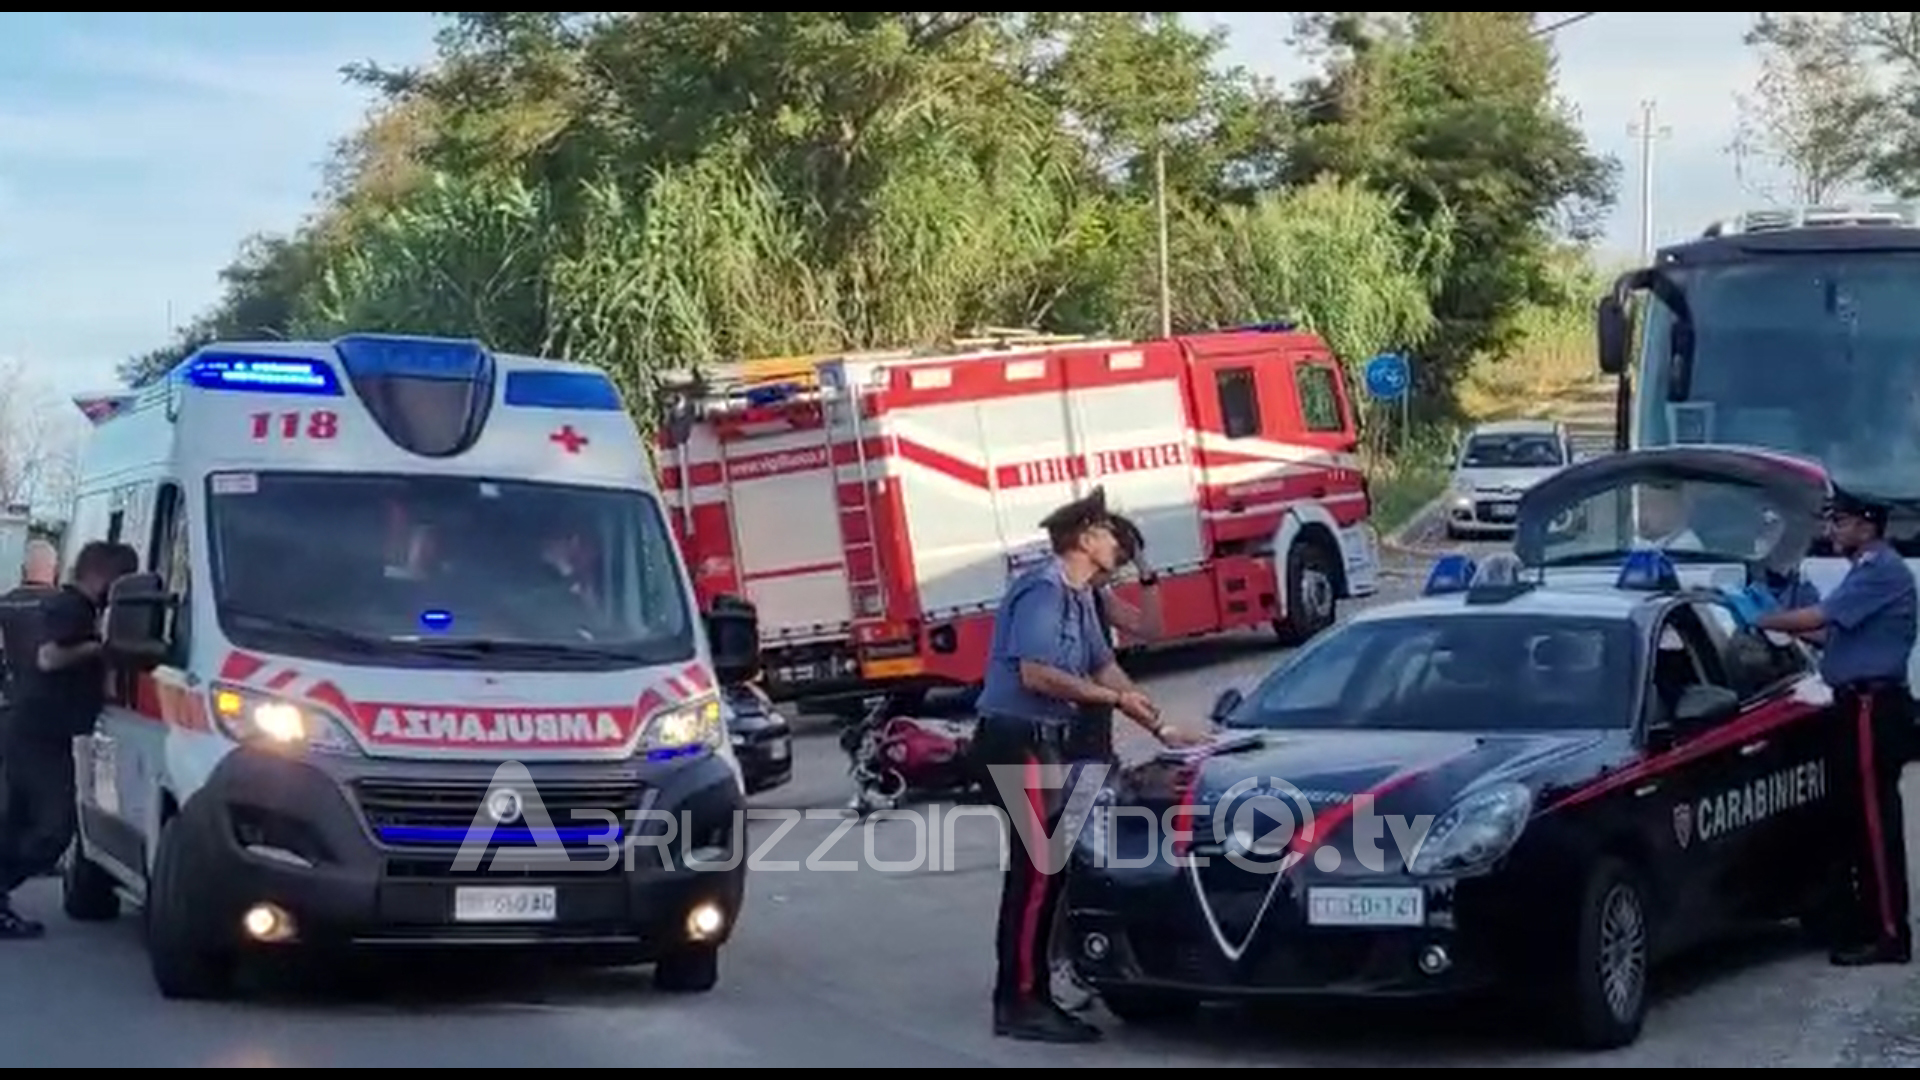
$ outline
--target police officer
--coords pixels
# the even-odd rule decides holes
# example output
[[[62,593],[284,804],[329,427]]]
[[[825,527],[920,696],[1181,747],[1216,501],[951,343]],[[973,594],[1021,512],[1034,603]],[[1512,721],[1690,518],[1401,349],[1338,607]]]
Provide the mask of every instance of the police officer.
[[[1160,612],[1157,576],[1143,563],[1144,538],[1136,524],[1119,514],[1110,514],[1109,519],[1119,548],[1115,574],[1102,572],[1094,578],[1093,604],[1099,621],[1111,645],[1117,650],[1121,633],[1137,641],[1156,638],[1160,631]],[[1067,749],[1068,761],[1113,763],[1113,706],[1082,706],[1070,731]],[[1112,586],[1116,573],[1133,566],[1142,589],[1143,607],[1137,608],[1113,595]],[[1053,529],[1051,519],[1042,522],[1042,528]],[[1104,490],[1096,487],[1094,495],[1104,497]]]
[[[1760,613],[1753,623],[1760,629],[1823,637],[1820,674],[1834,691],[1834,741],[1829,758],[1836,768],[1836,794],[1858,818],[1848,837],[1847,861],[1856,887],[1851,907],[1836,920],[1844,937],[1832,955],[1833,963],[1848,966],[1910,962],[1911,954],[1903,804],[1898,785],[1910,736],[1912,701],[1906,673],[1917,634],[1916,580],[1884,538],[1888,507],[1845,493],[1837,493],[1828,510],[1828,531],[1836,550],[1853,563],[1833,593],[1815,605]]]
[[[1120,671],[1094,605],[1094,580],[1116,568],[1121,550],[1102,493],[1096,492],[1045,519],[1054,557],[1012,580],[997,611],[986,676],[977,704],[980,717],[976,749],[981,764],[991,767],[989,789],[1006,813],[1015,833],[999,910],[994,1022],[995,1034],[1040,1042],[1088,1042],[1099,1038],[1099,1031],[1060,1008],[1051,995],[1049,959],[1060,881],[1038,847],[1055,828],[1064,789],[1046,784],[1045,769],[1061,764],[1068,730],[1081,706],[1114,707],[1169,745],[1189,745],[1198,740],[1162,725],[1156,706]],[[1019,767],[1019,783],[1006,780],[1009,766]]]

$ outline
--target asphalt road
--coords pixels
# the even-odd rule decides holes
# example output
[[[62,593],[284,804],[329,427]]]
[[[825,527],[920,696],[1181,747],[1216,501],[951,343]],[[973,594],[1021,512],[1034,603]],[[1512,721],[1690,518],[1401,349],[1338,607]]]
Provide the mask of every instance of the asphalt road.
[[[1297,1009],[1257,1014],[1222,1009],[1181,1030],[1131,1030],[1101,1015],[1111,1037],[1093,1047],[1046,1047],[995,1040],[989,1028],[990,938],[998,885],[997,841],[985,820],[961,823],[951,872],[754,870],[740,931],[724,956],[721,985],[710,994],[683,999],[653,992],[645,971],[553,971],[433,958],[370,964],[332,974],[269,972],[246,1001],[228,1004],[178,1004],[161,1001],[150,983],[133,919],[106,925],[74,925],[59,917],[54,883],[38,881],[22,892],[21,907],[51,924],[46,940],[0,945],[15,955],[0,961],[0,1039],[10,1065],[175,1067],[478,1066],[1197,1066],[1894,1066],[1920,1064],[1920,991],[1913,969],[1834,970],[1787,934],[1726,947],[1662,975],[1658,1003],[1641,1044],[1609,1055],[1571,1055],[1544,1047],[1501,1016],[1460,1010]],[[1280,655],[1260,640],[1157,657],[1148,683],[1170,715],[1201,716],[1217,690],[1258,678]],[[764,807],[834,809],[849,795],[844,759],[822,733],[798,740],[795,781],[754,801]],[[832,820],[806,820],[761,859],[805,861],[837,827]],[[913,848],[911,825],[890,821],[871,831],[877,856],[897,858]],[[856,828],[825,857],[862,861],[863,833]],[[1419,568],[1407,566],[1395,577],[1388,599],[1418,587]]]

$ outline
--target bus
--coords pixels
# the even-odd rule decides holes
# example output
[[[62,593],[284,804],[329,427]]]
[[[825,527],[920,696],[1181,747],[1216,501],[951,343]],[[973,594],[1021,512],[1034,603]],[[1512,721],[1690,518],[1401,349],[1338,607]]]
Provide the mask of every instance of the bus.
[[[1838,487],[1892,504],[1889,539],[1911,567],[1920,552],[1920,206],[1883,204],[1853,207],[1803,207],[1752,211],[1715,223],[1697,238],[1659,250],[1653,264],[1622,274],[1596,310],[1600,370],[1619,377],[1615,445],[1622,450],[1691,444],[1745,445],[1780,451],[1821,462]],[[1823,594],[1835,587],[1847,566],[1822,541],[1812,553],[1803,573]],[[1909,672],[1920,683],[1920,653]]]

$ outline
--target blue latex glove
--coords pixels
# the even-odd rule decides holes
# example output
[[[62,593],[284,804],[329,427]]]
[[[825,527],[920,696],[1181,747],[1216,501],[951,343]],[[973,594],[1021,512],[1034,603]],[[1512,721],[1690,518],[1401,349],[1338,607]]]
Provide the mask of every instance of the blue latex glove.
[[[1757,621],[1763,610],[1752,595],[1750,587],[1737,590],[1722,590],[1719,601],[1734,617],[1739,626],[1745,630],[1753,630]]]
[[[1751,585],[1744,591],[1754,602],[1758,611],[1762,613],[1778,610],[1782,606],[1778,597],[1774,592],[1763,585]]]

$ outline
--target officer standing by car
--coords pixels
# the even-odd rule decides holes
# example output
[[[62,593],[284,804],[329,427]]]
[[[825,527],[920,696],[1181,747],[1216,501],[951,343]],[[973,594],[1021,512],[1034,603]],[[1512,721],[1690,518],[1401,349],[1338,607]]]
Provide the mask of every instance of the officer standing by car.
[[[1045,523],[1054,557],[1016,577],[1009,585],[996,614],[987,671],[977,707],[980,714],[976,751],[982,766],[1023,766],[1024,799],[995,782],[988,785],[1014,830],[998,916],[994,1030],[997,1035],[1033,1041],[1085,1043],[1100,1038],[1099,1030],[1067,1013],[1053,1000],[1050,983],[1050,941],[1062,879],[1057,867],[1044,867],[1038,845],[1056,828],[1064,789],[1053,785],[1078,708],[1088,706],[1115,708],[1169,745],[1188,745],[1197,740],[1163,725],[1152,701],[1119,669],[1093,600],[1095,578],[1115,570],[1121,550],[1101,491],[1050,514]]]
[[[1903,802],[1898,785],[1911,743],[1912,701],[1907,672],[1920,621],[1914,575],[1884,538],[1890,508],[1847,493],[1837,493],[1828,508],[1828,531],[1836,550],[1851,561],[1852,566],[1835,590],[1816,605],[1761,613],[1751,620],[1760,630],[1819,635],[1824,639],[1819,673],[1834,691],[1834,740],[1831,758],[1837,769],[1836,792],[1859,818],[1847,837],[1851,878],[1858,883],[1851,908],[1838,919],[1843,938],[1831,959],[1842,966],[1911,962],[1911,944]]]

